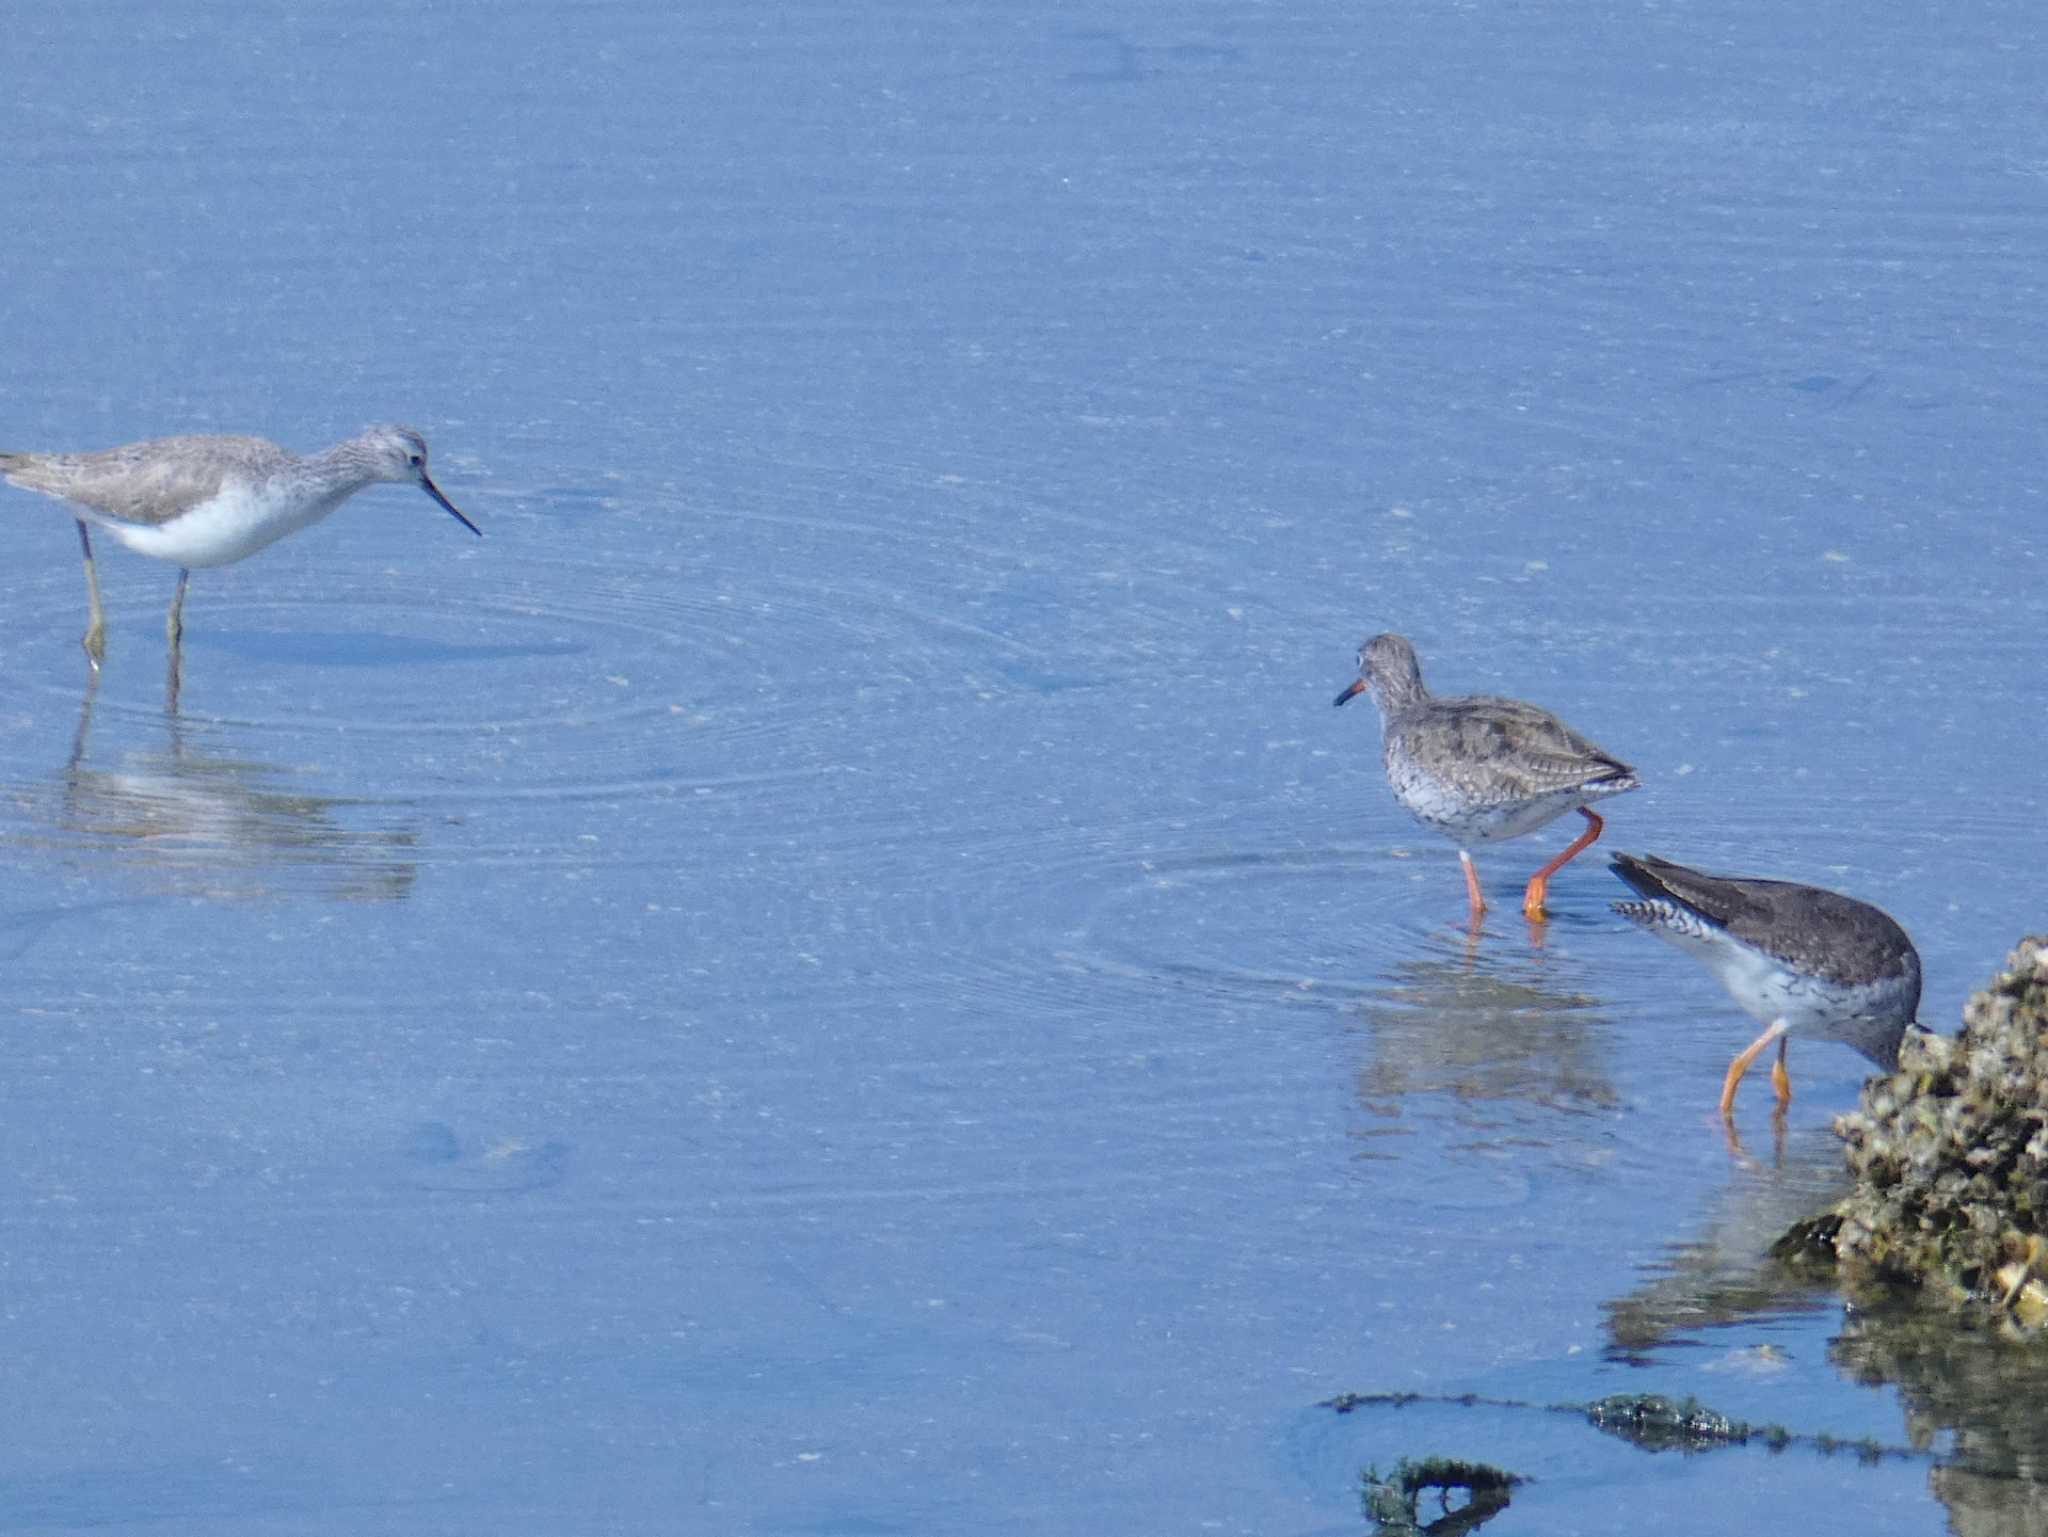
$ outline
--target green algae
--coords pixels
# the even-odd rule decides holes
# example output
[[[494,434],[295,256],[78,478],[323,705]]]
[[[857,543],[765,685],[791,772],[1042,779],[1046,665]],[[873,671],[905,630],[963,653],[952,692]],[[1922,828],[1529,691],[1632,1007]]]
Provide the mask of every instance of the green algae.
[[[1512,1489],[1527,1479],[1488,1464],[1432,1455],[1421,1459],[1402,1458],[1386,1476],[1371,1467],[1363,1474],[1361,1496],[1364,1512],[1380,1532],[1396,1537],[1427,1533],[1427,1537],[1449,1537],[1473,1531],[1509,1504]],[[1438,1516],[1425,1524],[1421,1511],[1424,1497],[1433,1493],[1438,1505]],[[1462,1503],[1453,1506],[1453,1495],[1462,1496]]]

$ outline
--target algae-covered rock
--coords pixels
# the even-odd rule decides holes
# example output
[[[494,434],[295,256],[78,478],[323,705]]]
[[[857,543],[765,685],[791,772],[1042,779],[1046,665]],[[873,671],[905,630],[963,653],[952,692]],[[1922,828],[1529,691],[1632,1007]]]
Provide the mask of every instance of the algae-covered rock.
[[[1743,1445],[1756,1438],[1777,1450],[1790,1443],[1791,1433],[1779,1426],[1758,1426],[1733,1419],[1692,1399],[1672,1400],[1661,1395],[1632,1393],[1612,1395],[1584,1407],[1588,1422],[1647,1451],[1697,1451],[1725,1445]]]
[[[1961,1305],[1993,1307],[2031,1327],[2048,1314],[2048,1093],[2048,938],[2028,938],[2010,955],[2005,971],[1967,1003],[1962,1033],[1951,1039],[1916,1030],[1907,1036],[1896,1073],[1866,1085],[1859,1109],[1836,1120],[1857,1188],[1836,1207],[1835,1255],[1846,1265],[1889,1279],[1904,1280]]]
[[[1513,1488],[1525,1478],[1485,1464],[1444,1457],[1429,1457],[1417,1460],[1402,1459],[1391,1474],[1383,1476],[1371,1468],[1363,1474],[1362,1501],[1364,1512],[1384,1537],[1460,1537],[1475,1530],[1508,1506]],[[1419,1505],[1426,1492],[1436,1497],[1440,1519],[1426,1522]]]

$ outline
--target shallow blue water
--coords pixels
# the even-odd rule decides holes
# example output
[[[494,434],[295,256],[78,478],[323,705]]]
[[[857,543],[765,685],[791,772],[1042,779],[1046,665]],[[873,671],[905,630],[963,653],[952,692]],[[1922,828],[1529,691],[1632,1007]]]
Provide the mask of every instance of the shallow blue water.
[[[1806,1046],[1782,1149],[1752,1084],[1734,1157],[1710,1114],[1721,1071],[1752,1030],[1706,976],[1606,913],[1619,888],[1590,857],[1561,876],[1539,946],[1510,900],[1559,832],[1481,854],[1500,911],[1469,945],[1454,852],[1407,823],[1380,780],[1370,712],[1328,708],[1366,633],[1409,632],[1435,685],[1532,697],[1639,766],[1646,788],[1611,807],[1612,845],[1849,889],[1898,915],[1926,960],[1926,1018],[1944,1026],[2039,914],[2039,415],[2048,168],[2034,9],[1683,8],[1115,7],[1080,13],[910,1],[885,7],[17,6],[0,64],[12,237],[0,250],[0,447],[90,447],[175,430],[253,430],[310,449],[378,418],[416,421],[478,543],[416,493],[382,488],[251,562],[194,578],[181,714],[163,710],[165,567],[107,551],[110,663],[87,690],[75,535],[54,505],[0,490],[5,1018],[0,1529],[148,1523],[160,1531],[1355,1531],[1359,1469],[1432,1453],[1484,1458],[1536,1477],[1490,1530],[1723,1532],[1853,1509],[1864,1532],[1922,1532],[2027,1498],[1968,1397],[1861,1384],[1841,1303],[1762,1269],[1769,1238],[1826,1196],[1860,1062]],[[1338,1418],[1314,1405],[1346,1389],[1575,1402],[1618,1391],[1691,1392],[1736,1416],[1923,1450],[1868,1465],[1803,1449],[1652,1458],[1556,1414],[1436,1405]]]

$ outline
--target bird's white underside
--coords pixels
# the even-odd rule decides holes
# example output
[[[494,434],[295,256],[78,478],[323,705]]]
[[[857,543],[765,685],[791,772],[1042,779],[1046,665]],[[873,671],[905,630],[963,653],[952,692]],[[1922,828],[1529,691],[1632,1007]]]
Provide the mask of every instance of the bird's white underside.
[[[272,481],[260,486],[231,482],[218,493],[159,525],[138,524],[86,511],[83,516],[131,549],[191,569],[205,569],[234,563],[328,516],[350,493],[308,497],[304,482]]]
[[[1863,1032],[1850,1028],[1851,1022],[1887,1012],[1901,984],[1896,980],[1847,986],[1795,971],[1764,951],[1702,921],[1695,913],[1668,901],[1654,899],[1641,904],[1656,915],[1650,931],[1700,959],[1746,1013],[1764,1025],[1784,1023],[1788,1033],[1855,1042]]]

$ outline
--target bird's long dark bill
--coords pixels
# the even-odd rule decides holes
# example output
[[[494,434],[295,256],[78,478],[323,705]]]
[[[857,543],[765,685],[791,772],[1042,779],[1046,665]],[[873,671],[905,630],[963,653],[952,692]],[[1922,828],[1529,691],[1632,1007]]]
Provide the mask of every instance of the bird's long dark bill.
[[[452,503],[426,475],[422,474],[420,480],[421,487],[451,515],[474,534],[481,538],[481,530],[458,509]]]
[[[1341,706],[1357,695],[1365,691],[1368,686],[1362,678],[1353,682],[1344,690],[1337,695],[1332,703],[1337,706]]]

